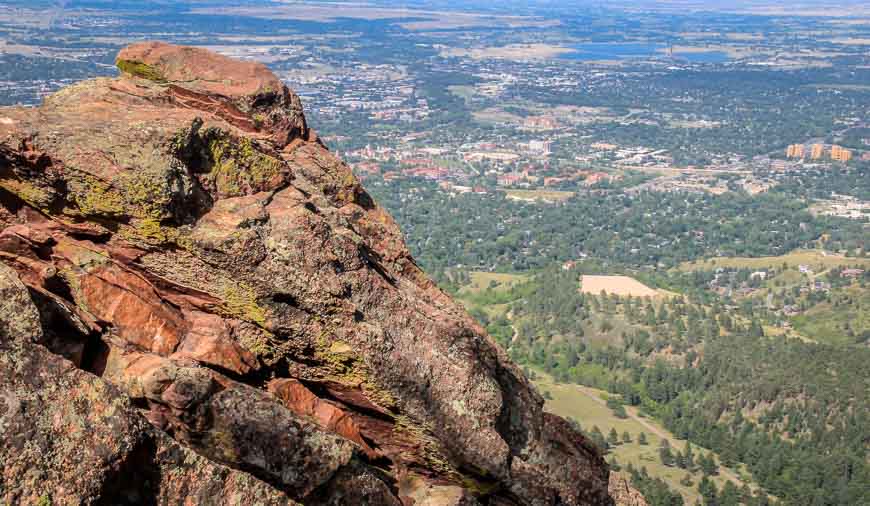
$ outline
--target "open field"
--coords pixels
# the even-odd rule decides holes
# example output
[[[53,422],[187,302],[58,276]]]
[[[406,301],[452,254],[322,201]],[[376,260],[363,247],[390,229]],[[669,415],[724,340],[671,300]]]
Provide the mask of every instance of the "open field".
[[[623,431],[630,434],[632,442],[619,444],[611,452],[619,464],[624,465],[630,463],[638,469],[645,466],[651,475],[662,478],[675,490],[680,492],[687,504],[700,504],[701,499],[697,491],[697,484],[701,477],[700,471],[691,475],[693,485],[689,487],[680,484],[680,480],[689,472],[677,467],[667,467],[662,464],[658,455],[658,448],[662,439],[667,439],[673,449],[685,450],[685,442],[676,438],[656,421],[639,416],[635,408],[626,406],[626,411],[630,418],[618,419],[605,404],[605,392],[585,386],[554,383],[553,378],[535,369],[536,378],[534,382],[541,392],[549,392],[553,399],[546,401],[545,409],[561,416],[575,418],[587,432],[597,425],[605,436],[613,427],[621,437]],[[720,468],[720,474],[711,478],[720,489],[728,479],[742,487],[741,479],[728,469]],[[648,444],[640,445],[637,441],[640,432],[645,432]],[[696,456],[710,452],[694,445],[693,450]]]
[[[463,99],[467,102],[473,99],[476,94],[476,90],[474,86],[466,85],[448,85],[448,91],[453,94]]]
[[[528,276],[524,275],[514,274],[474,271],[469,273],[471,279],[471,283],[460,290],[460,294],[470,294],[479,293],[486,290],[492,282],[498,283],[498,286],[493,287],[493,291],[504,291],[509,289],[513,286],[524,282],[528,280]]]
[[[770,267],[779,267],[784,263],[792,267],[803,264],[808,265],[816,271],[820,267],[828,268],[844,265],[870,266],[870,258],[853,258],[832,254],[825,254],[817,250],[800,250],[788,254],[772,257],[759,257],[755,258],[743,257],[720,257],[690,262],[685,262],[677,268],[682,271],[709,270],[719,267],[760,269]]]
[[[574,196],[576,193],[569,191],[543,190],[528,190],[506,189],[504,191],[508,199],[524,201],[533,201],[560,202],[566,200]]]
[[[621,296],[628,296],[643,297],[648,296],[653,297],[662,295],[662,293],[645,285],[630,277],[626,276],[583,275],[581,278],[581,291],[585,293],[598,295],[603,291],[609,294],[613,294]]]
[[[870,307],[870,292],[855,287],[847,289],[851,297],[857,302],[853,305],[833,304],[829,302],[822,302],[807,310],[804,314],[790,318],[795,330],[803,335],[810,336],[816,341],[836,345],[850,345],[856,343],[856,337],[849,335],[846,329],[847,325],[855,335],[859,336],[870,329],[870,313],[863,308]]]
[[[200,14],[256,17],[260,18],[322,22],[332,22],[342,18],[348,18],[366,20],[392,20],[409,31],[455,29],[485,26],[516,27],[546,27],[556,25],[558,21],[523,16],[493,15],[456,11],[413,9],[401,7],[381,7],[376,5],[344,3],[338,8],[335,4],[325,3],[300,4],[295,2],[286,1],[263,7],[257,6],[197,7],[190,10],[191,14]]]

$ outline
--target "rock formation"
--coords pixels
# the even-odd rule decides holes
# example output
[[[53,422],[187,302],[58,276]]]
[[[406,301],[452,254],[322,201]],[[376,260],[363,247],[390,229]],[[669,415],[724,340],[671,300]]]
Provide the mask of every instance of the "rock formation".
[[[116,60],[122,76],[81,82],[46,98],[41,108],[0,108],[0,406],[0,499],[7,503],[192,504],[551,505],[610,504],[607,467],[592,445],[563,420],[542,411],[543,401],[521,373],[466,312],[428,279],[411,257],[392,218],[369,197],[347,167],[326,149],[306,122],[299,98],[261,64],[235,61],[200,49],[142,42],[122,50]]]

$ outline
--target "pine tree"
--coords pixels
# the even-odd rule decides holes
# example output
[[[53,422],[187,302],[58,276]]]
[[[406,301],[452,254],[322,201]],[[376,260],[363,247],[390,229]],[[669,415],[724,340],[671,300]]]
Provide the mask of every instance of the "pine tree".
[[[691,470],[695,467],[695,457],[692,450],[692,446],[690,442],[687,442],[684,454],[684,464],[686,469]]]
[[[590,436],[593,443],[600,449],[604,452],[608,451],[609,446],[603,434],[596,424],[592,429]]]
[[[723,487],[718,497],[717,504],[719,506],[738,506],[741,501],[741,497],[739,489],[735,486],[733,482],[727,481]]]
[[[660,446],[659,451],[659,456],[661,461],[663,465],[668,466],[672,466],[674,463],[674,457],[669,446]]]
[[[711,455],[702,455],[698,459],[698,463],[702,471],[705,476],[715,475],[718,474],[718,466],[716,465],[715,458]]]
[[[639,436],[638,437],[638,444],[641,445],[647,445],[648,443],[647,438],[645,434],[645,432],[640,432]]]
[[[717,506],[717,490],[715,484],[709,480],[707,476],[703,476],[698,485],[698,491],[702,497],[704,506]]]
[[[624,431],[622,434],[622,442],[625,443],[631,443],[632,441],[631,435],[630,435],[628,431]]]
[[[608,435],[607,441],[609,445],[614,446],[618,445],[619,443],[619,438],[618,434],[615,429],[616,428],[611,428],[611,429]]]

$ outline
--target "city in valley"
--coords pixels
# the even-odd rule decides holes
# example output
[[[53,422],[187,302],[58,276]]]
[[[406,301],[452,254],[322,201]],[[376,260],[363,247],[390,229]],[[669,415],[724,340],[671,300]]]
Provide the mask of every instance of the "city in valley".
[[[0,0],[0,104],[20,113],[65,97],[61,89],[82,81],[134,77],[116,67],[117,52],[135,41],[162,40],[264,65],[298,95],[315,138],[351,168],[343,182],[357,184],[393,217],[413,257],[403,273],[419,266],[444,294],[457,299],[492,340],[536,386],[547,410],[566,418],[651,506],[813,505],[829,506],[870,504],[870,115],[870,8],[864,1],[716,1],[485,1],[338,2],[269,0],[227,1]],[[195,221],[172,224],[153,218],[150,231],[186,254]],[[338,341],[319,353],[356,375],[358,364]],[[351,205],[328,213],[348,222],[347,241],[366,242]],[[356,399],[326,382],[311,389],[330,398],[326,405],[347,407]],[[257,293],[234,289],[229,315],[256,309]],[[247,216],[228,237],[255,240],[264,218]],[[503,492],[483,470],[473,470],[478,499]],[[402,416],[363,404],[368,417],[407,431]],[[0,195],[34,192],[0,167]],[[389,341],[390,334],[355,313],[354,322]],[[74,218],[77,240],[102,241]],[[296,308],[295,296],[279,293],[268,302]],[[367,269],[383,259],[370,251],[356,260]],[[252,324],[285,329],[256,310]],[[0,112],[0,134],[15,123],[10,113]],[[240,206],[214,222],[242,220]],[[99,198],[114,194],[112,184],[104,183]],[[36,143],[58,140],[53,132],[36,138]],[[85,268],[103,261],[88,252]],[[172,270],[163,264],[151,282]],[[408,288],[381,272],[392,287]],[[388,467],[370,453],[367,463]],[[329,293],[351,290],[336,282]],[[290,372],[296,364],[273,360]],[[240,258],[260,251],[238,249]],[[263,337],[257,349],[275,344]],[[122,169],[128,159],[109,160]]]

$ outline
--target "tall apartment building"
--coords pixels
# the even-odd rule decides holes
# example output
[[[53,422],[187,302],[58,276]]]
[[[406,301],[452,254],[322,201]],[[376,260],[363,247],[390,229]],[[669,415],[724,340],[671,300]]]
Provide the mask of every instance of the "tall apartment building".
[[[824,153],[824,146],[821,144],[813,144],[811,150],[811,158],[815,160],[818,159],[822,158],[822,157]]]
[[[787,147],[786,154],[788,158],[803,158],[804,154],[804,146],[801,144],[792,144]]]
[[[831,149],[831,159],[845,163],[852,159],[852,154],[850,150],[837,145],[833,145]]]

